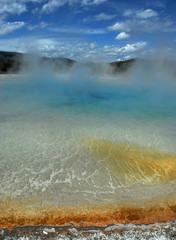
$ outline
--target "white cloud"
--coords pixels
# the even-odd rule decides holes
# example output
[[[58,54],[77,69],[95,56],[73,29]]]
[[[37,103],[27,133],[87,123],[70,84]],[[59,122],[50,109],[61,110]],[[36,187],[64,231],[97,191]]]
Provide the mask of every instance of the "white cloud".
[[[115,24],[109,27],[108,26],[108,30],[117,31],[115,30],[122,31],[120,30],[124,31],[128,31],[129,29],[128,24],[125,23],[127,22],[116,22]]]
[[[99,61],[115,61],[118,59],[124,60],[130,57],[132,58],[139,57],[145,53],[145,49],[148,44],[145,42],[137,42],[132,44],[128,44],[120,46],[116,45],[108,45],[101,47],[95,42],[89,42],[67,41],[55,38],[51,39],[45,38],[34,38],[30,38],[10,39],[0,39],[0,49],[4,50],[25,52],[37,54],[42,56],[51,57],[64,57],[72,59],[79,61],[90,61],[94,60]]]
[[[25,26],[25,23],[23,22],[9,22],[5,23],[1,23],[0,28],[0,35],[4,35],[14,31],[21,28]]]
[[[101,3],[108,1],[106,0],[83,0],[82,3],[83,6],[88,5],[96,5],[103,4]]]
[[[123,46],[107,46],[109,45],[103,47],[104,54],[109,55],[109,57],[114,58],[116,55],[116,57],[125,58],[125,57],[130,55],[132,57],[136,57],[138,53],[139,56],[141,50],[142,50],[147,46],[147,42],[137,42],[132,44],[127,44]]]
[[[2,39],[1,37],[0,42],[0,47],[1,51],[8,51],[13,52],[13,51],[17,52],[15,51],[20,51],[19,49],[20,43],[20,39],[14,38],[13,39],[11,38],[7,39],[9,38]]]
[[[175,23],[166,18],[161,19],[163,20],[157,19],[155,21],[152,19],[142,19],[137,22],[137,23],[135,27],[133,22],[133,30],[143,32],[147,32],[151,33],[157,31],[169,32],[176,31],[176,27]]]
[[[2,14],[6,15],[6,17],[9,15],[15,15],[15,14],[19,15],[27,11],[27,6],[26,4],[30,2],[32,2],[38,4],[45,1],[46,0],[0,0],[0,14]]]
[[[132,10],[129,9],[127,10],[123,13],[123,16],[129,16],[133,14]]]
[[[128,33],[122,32],[118,34],[115,39],[118,40],[124,40],[129,38],[130,36]]]
[[[100,4],[107,1],[108,0],[93,0],[92,3],[93,4],[99,5]]]
[[[132,15],[133,14],[134,16],[135,14],[137,18],[141,18],[144,19],[158,16],[158,13],[155,11],[151,9],[147,9],[138,11],[137,12],[135,11],[131,11],[133,10],[130,9],[126,10],[123,14],[123,16],[128,17]]]
[[[22,21],[18,21],[10,22],[6,21],[6,20],[9,15],[20,14],[26,11],[26,7],[23,2],[23,0],[18,0],[20,1],[14,0],[0,0],[1,5],[2,3],[0,10],[0,35],[5,35],[12,32],[25,26],[25,23]]]
[[[28,24],[27,29],[31,31],[38,28],[44,28],[49,24],[43,21],[38,24],[33,25],[29,25]]]
[[[123,58],[126,60],[128,60],[132,58],[132,56],[130,55],[128,55]]]
[[[144,19],[158,16],[158,13],[155,11],[151,9],[145,9],[147,10],[142,10],[137,12],[136,15],[138,18],[144,18]]]
[[[94,42],[90,44],[90,48],[93,49],[97,48],[98,46],[96,42]]]
[[[45,1],[47,0],[17,0],[25,3],[29,2],[33,2],[40,3]]]
[[[0,10],[0,14],[20,14],[26,11],[26,6],[22,1],[14,0],[1,0],[0,3],[1,5]]]
[[[95,19],[96,21],[107,20],[113,19],[116,15],[110,15],[103,13],[99,13],[101,14],[95,15]]]
[[[103,34],[107,32],[103,29],[97,29],[81,28],[76,28],[60,27],[50,27],[47,29],[54,32],[67,33],[71,34],[71,38],[73,33],[74,35],[76,34],[80,35],[78,34]]]
[[[168,19],[169,18],[162,18],[164,19],[156,18],[155,20],[151,18],[142,19],[138,19],[132,18],[134,19],[129,19],[125,21],[121,22],[117,22],[113,25],[108,27],[107,29],[110,31],[118,31],[127,32],[125,31],[132,32],[146,32],[151,33],[156,31],[160,31],[167,32],[176,31],[176,24]]]
[[[58,0],[60,1],[56,0],[51,0],[49,1],[45,4],[44,4],[42,8],[42,12],[49,13],[53,12],[54,11],[58,8],[64,5],[69,1],[65,0]]]
[[[76,0],[48,0],[47,3],[45,3],[42,7],[42,8],[41,12],[46,13],[50,13],[54,12],[58,8],[67,4],[71,6],[75,4],[78,4],[83,6],[92,5],[98,5],[102,3],[108,1],[106,0],[82,0],[84,1]]]
[[[21,49],[22,52],[28,52],[37,54],[48,57],[64,57],[72,59],[79,61],[83,61],[95,58],[97,58],[98,52],[98,46],[96,42],[89,43],[85,42],[71,41],[60,41],[57,39],[30,39],[25,41],[26,44],[21,44],[22,48]]]
[[[143,48],[147,45],[147,42],[139,42],[132,44],[128,44],[123,47],[121,47],[119,51],[122,53],[126,53],[124,54],[128,53],[128,54],[130,53],[137,52]]]

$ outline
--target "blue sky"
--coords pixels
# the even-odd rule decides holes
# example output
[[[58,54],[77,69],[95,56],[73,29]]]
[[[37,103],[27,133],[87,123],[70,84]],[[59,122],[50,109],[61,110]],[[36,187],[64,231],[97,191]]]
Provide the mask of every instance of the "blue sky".
[[[81,0],[0,0],[0,50],[11,51],[27,52],[49,57],[65,57],[81,61],[115,61],[128,59],[136,57],[143,57],[163,55],[175,57],[176,37],[176,0]]]

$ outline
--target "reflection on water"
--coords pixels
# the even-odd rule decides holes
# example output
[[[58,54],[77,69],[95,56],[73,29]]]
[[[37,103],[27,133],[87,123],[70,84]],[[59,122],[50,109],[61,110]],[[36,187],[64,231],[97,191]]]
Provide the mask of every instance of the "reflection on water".
[[[79,81],[60,81],[55,75],[51,76],[44,73],[39,76],[20,76],[17,80],[0,82],[0,164],[1,168],[0,175],[1,182],[0,192],[1,208],[7,199],[11,201],[35,201],[53,206],[53,204],[112,204],[123,201],[148,200],[155,198],[172,195],[175,191],[176,175],[176,133],[176,98],[173,88],[165,88],[160,85],[150,85],[135,83],[121,83],[116,80],[110,82],[106,81],[102,82],[100,77],[95,78],[95,83],[92,79],[79,79]]]

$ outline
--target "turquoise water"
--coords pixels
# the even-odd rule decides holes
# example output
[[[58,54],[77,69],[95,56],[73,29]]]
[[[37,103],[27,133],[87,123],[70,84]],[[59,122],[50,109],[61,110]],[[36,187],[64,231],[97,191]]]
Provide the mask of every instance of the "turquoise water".
[[[161,74],[157,72],[151,73],[150,71],[143,74],[137,69],[126,76],[124,75],[109,76],[100,74],[91,74],[89,70],[79,68],[79,72],[72,71],[68,73],[56,74],[46,69],[40,69],[34,73],[17,75],[16,76],[8,75],[0,83],[0,160],[1,170],[0,174],[1,182],[0,195],[1,199],[8,198],[35,199],[40,197],[61,203],[104,202],[113,202],[128,197],[128,191],[108,173],[106,168],[81,149],[80,139],[86,136],[130,144],[137,144],[141,146],[154,148],[162,152],[176,153],[176,88],[174,75],[165,73]],[[168,185],[164,192],[170,193],[174,189]],[[155,188],[151,188],[150,194],[158,194]],[[143,190],[138,196],[143,196]],[[130,196],[135,197],[135,193]]]

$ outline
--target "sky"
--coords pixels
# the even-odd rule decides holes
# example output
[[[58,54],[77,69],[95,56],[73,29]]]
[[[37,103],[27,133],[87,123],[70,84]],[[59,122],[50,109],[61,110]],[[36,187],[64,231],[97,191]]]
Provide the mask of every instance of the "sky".
[[[0,51],[11,51],[27,53],[33,53],[41,56],[52,57],[64,57],[80,61],[116,61],[125,60],[133,58],[144,58],[154,56],[163,55],[176,58],[176,0],[79,0],[0,0]]]

